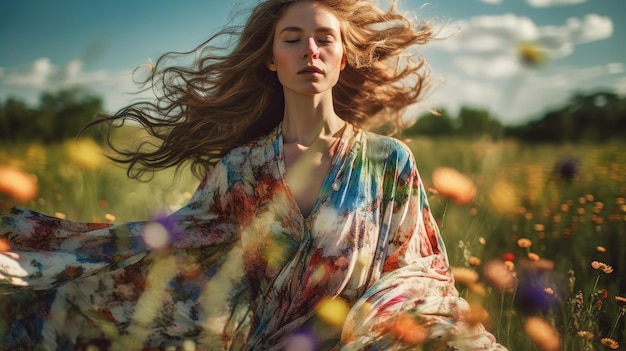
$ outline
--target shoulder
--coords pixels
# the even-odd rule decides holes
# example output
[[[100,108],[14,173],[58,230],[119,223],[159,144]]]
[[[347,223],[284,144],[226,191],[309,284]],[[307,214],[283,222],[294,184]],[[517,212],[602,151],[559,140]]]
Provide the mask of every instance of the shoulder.
[[[385,160],[387,163],[392,162],[397,164],[401,167],[407,166],[412,166],[414,163],[414,157],[410,148],[403,142],[393,137],[378,134],[371,132],[363,132],[366,143],[366,152],[368,158],[373,159]]]

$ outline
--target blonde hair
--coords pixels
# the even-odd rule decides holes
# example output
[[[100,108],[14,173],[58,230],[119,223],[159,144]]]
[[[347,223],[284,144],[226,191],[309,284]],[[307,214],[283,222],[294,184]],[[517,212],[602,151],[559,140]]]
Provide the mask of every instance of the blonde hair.
[[[253,9],[245,25],[227,27],[190,52],[165,54],[152,66],[148,76],[142,83],[145,88],[158,92],[156,102],[135,102],[123,108],[113,115],[101,115],[87,126],[105,123],[108,144],[117,155],[110,158],[128,165],[128,176],[139,179],[146,173],[190,162],[193,174],[200,178],[229,150],[267,134],[281,122],[284,111],[283,91],[275,73],[265,66],[271,57],[275,26],[290,4],[304,0],[268,0],[260,3]],[[342,38],[347,64],[333,90],[335,112],[343,119],[362,129],[384,129],[392,133],[403,127],[402,114],[406,107],[419,101],[428,80],[424,59],[411,49],[429,42],[433,34],[431,26],[427,23],[416,23],[395,10],[393,0],[388,11],[384,11],[370,2],[361,0],[314,0],[332,11],[341,22]],[[144,142],[129,150],[114,145],[111,138],[111,130],[128,120],[139,122],[157,142]],[[185,56],[198,55],[192,65],[165,65],[172,57]],[[224,38],[238,40],[232,51],[227,45],[216,46]]]

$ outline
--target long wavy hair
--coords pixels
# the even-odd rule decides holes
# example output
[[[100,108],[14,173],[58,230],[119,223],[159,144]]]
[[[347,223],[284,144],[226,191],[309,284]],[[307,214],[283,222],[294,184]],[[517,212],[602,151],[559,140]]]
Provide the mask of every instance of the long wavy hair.
[[[265,64],[271,59],[275,25],[290,5],[301,0],[265,0],[254,7],[244,25],[226,27],[193,50],[185,53],[170,52],[163,55],[149,68],[147,77],[138,83],[146,90],[153,90],[157,100],[133,102],[112,115],[99,115],[86,126],[105,125],[106,142],[114,154],[110,158],[127,166],[128,177],[142,179],[145,174],[175,166],[179,170],[181,165],[190,163],[194,176],[201,177],[229,150],[267,134],[281,122],[284,112],[283,90],[275,72],[270,71]],[[359,128],[369,130],[377,128],[391,134],[404,126],[402,115],[406,107],[418,102],[429,81],[428,69],[423,58],[415,49],[431,40],[433,32],[429,22],[417,22],[398,12],[392,0],[389,10],[385,11],[366,0],[314,0],[324,5],[334,13],[341,23],[341,33],[347,64],[333,90],[335,112],[343,119]],[[112,141],[112,130],[128,121],[139,123],[151,138],[129,148],[122,148]],[[172,65],[171,60],[192,57],[193,63]]]

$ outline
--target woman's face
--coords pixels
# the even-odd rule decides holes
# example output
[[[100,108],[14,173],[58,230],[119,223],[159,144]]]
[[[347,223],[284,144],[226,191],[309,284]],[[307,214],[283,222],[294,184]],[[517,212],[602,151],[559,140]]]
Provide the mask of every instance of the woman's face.
[[[306,95],[318,94],[324,92],[330,92],[332,88],[338,81],[340,72],[345,66],[345,57],[343,53],[339,19],[328,9],[315,1],[304,1],[290,5],[284,15],[277,23],[274,35],[273,50],[273,56],[267,65],[270,70],[277,72],[278,78],[284,89]]]

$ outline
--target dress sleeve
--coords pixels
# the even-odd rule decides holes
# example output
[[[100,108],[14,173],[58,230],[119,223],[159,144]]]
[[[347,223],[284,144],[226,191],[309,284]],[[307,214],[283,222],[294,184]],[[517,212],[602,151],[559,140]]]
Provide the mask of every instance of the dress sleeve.
[[[49,216],[20,207],[14,207],[5,214],[0,214],[0,236],[9,241],[11,246],[10,252],[0,253],[0,293],[26,289],[43,290],[98,273],[123,268],[140,260],[152,249],[171,249],[194,248],[228,242],[235,240],[229,215],[231,209],[226,197],[228,186],[227,172],[223,163],[218,163],[201,182],[188,204],[173,214],[148,221],[118,224],[73,222]]]
[[[389,161],[386,168],[393,170],[383,184],[384,211],[379,234],[387,238],[384,248],[384,263],[381,276],[356,303],[350,311],[343,329],[342,340],[344,344],[342,351],[363,350],[405,350],[420,349],[425,344],[436,350],[434,344],[442,344],[454,350],[506,350],[480,325],[469,325],[463,320],[468,307],[467,302],[459,297],[449,270],[447,255],[441,235],[429,207],[425,190],[417,171],[412,154],[408,148]],[[406,315],[412,317],[407,325]]]

